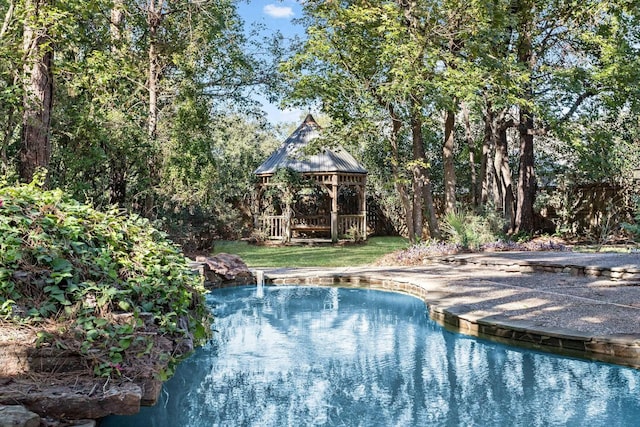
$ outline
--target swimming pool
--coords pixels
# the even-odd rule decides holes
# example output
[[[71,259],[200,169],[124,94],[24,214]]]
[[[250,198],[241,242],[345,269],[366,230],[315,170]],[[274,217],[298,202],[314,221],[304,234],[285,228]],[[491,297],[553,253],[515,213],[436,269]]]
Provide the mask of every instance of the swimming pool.
[[[279,286],[265,287],[263,295],[257,295],[255,286],[216,290],[207,297],[215,316],[214,339],[180,365],[174,377],[165,384],[157,405],[134,416],[108,417],[101,426],[281,426],[320,425],[343,426],[417,426],[427,425],[460,426],[566,425],[615,426],[637,425],[640,415],[640,370],[574,359],[501,345],[449,332],[428,318],[426,305],[420,300],[404,294],[352,288]]]

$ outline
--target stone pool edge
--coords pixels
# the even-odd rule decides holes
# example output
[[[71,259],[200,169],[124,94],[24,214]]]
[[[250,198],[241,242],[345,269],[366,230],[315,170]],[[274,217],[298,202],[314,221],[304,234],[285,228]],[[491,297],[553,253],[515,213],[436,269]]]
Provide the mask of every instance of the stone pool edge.
[[[532,321],[517,320],[502,318],[498,315],[482,318],[459,312],[455,309],[446,308],[439,304],[440,300],[418,282],[391,278],[371,273],[335,271],[326,271],[322,275],[308,276],[305,271],[296,272],[295,269],[289,269],[286,275],[265,272],[265,283],[275,285],[340,286],[400,292],[419,298],[427,305],[430,317],[448,330],[483,339],[524,348],[549,352],[566,356],[627,366],[640,370],[640,335],[611,335],[599,336],[558,327],[538,326]]]

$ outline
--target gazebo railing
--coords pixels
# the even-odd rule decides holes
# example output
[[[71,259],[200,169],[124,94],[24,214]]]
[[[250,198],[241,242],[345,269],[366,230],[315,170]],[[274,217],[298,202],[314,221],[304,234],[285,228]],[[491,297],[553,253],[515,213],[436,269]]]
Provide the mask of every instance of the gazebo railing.
[[[262,216],[258,218],[258,224],[260,229],[266,231],[269,239],[283,239],[286,233],[286,220],[285,216],[280,215],[278,216]]]
[[[339,237],[351,237],[366,238],[366,215],[362,214],[355,214],[353,215],[339,215],[337,219],[337,229]],[[258,228],[266,232],[269,239],[276,240],[283,240],[290,238],[287,234],[289,227],[285,216],[280,215],[276,216],[271,216],[265,215],[258,218]],[[307,232],[331,232],[330,218],[326,216],[306,216],[304,217],[293,218],[290,228],[292,231]]]
[[[346,236],[350,234],[358,233],[360,237],[366,236],[366,216],[362,214],[357,214],[353,215],[338,215],[338,234],[341,236]]]

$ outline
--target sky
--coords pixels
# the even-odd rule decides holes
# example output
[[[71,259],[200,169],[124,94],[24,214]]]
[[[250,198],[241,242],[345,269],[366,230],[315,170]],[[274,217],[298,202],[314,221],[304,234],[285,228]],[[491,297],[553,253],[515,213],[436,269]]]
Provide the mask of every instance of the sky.
[[[238,12],[245,22],[247,30],[255,23],[263,25],[265,28],[264,35],[269,35],[279,30],[285,38],[291,38],[297,35],[304,36],[304,30],[302,26],[293,22],[293,20],[301,17],[302,8],[299,0],[249,0],[247,1],[240,1],[238,5]],[[277,105],[269,103],[264,97],[256,96],[257,100],[262,103],[263,109],[267,115],[267,119],[273,124],[285,122],[295,122],[299,121],[301,116],[308,112],[297,109],[291,109],[283,110]]]

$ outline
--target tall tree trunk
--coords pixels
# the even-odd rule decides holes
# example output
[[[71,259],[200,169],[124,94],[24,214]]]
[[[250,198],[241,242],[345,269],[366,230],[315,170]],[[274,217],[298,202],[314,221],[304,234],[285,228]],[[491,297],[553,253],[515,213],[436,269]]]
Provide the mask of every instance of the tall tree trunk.
[[[457,97],[453,96],[451,100],[451,106],[444,112],[444,132],[443,155],[444,195],[444,209],[445,213],[455,213],[456,205],[456,184],[455,161],[455,118],[458,102]],[[447,67],[453,70],[457,69],[455,58],[464,44],[462,40],[457,38],[457,33],[460,29],[461,25],[460,15],[450,9],[448,18],[449,36],[448,47],[449,53],[452,59],[445,63]]]
[[[422,122],[420,96],[411,96],[411,123],[413,154],[412,180],[413,194],[413,218],[415,237],[415,241],[422,240],[423,214],[426,207],[429,229],[431,237],[439,237],[439,232],[432,193],[432,187],[428,172],[427,163],[423,142],[422,131]],[[412,0],[395,0],[404,13],[404,23],[409,34],[414,40],[424,37],[424,26],[420,18],[416,13],[419,2]],[[417,57],[422,58],[425,53],[424,49]]]
[[[454,160],[455,139],[454,135],[455,117],[455,112],[452,110],[447,110],[445,113],[443,155],[444,183],[444,194],[445,198],[444,209],[446,213],[454,213],[456,205],[456,180]]]
[[[515,204],[511,171],[509,165],[508,151],[507,130],[508,126],[501,119],[501,123],[497,124],[498,130],[497,135],[498,137],[496,145],[496,160],[496,169],[500,178],[502,198],[502,204],[503,216],[509,223],[509,233],[513,233],[515,224]]]
[[[102,147],[108,154],[109,162],[109,203],[123,206],[126,202],[127,193],[128,171],[126,155],[115,150],[108,146]],[[123,0],[113,0],[113,3],[110,15],[110,23],[111,51],[115,56],[118,52],[118,46],[122,36],[121,32],[124,18],[123,4]]]
[[[415,236],[413,214],[412,205],[405,186],[400,178],[398,169],[399,157],[398,143],[402,124],[399,118],[398,118],[392,105],[388,105],[388,109],[392,120],[392,132],[390,140],[392,157],[391,162],[392,173],[394,180],[394,185],[399,195],[404,211],[408,237],[412,242],[416,240]]]
[[[500,183],[500,168],[496,167],[497,145],[496,141],[498,138],[497,133],[495,112],[491,110],[491,105],[487,103],[487,110],[484,118],[485,122],[485,133],[483,145],[484,154],[486,152],[485,169],[483,191],[484,203],[488,202],[488,198],[491,197],[494,209],[502,210],[503,203],[502,190]]]
[[[475,160],[475,144],[473,139],[471,125],[469,115],[469,109],[467,103],[462,103],[462,107],[463,121],[465,129],[465,135],[469,153],[470,177],[470,193],[472,198],[471,202],[473,207],[476,208],[479,206],[479,198],[476,167]]]
[[[482,146],[482,152],[480,164],[480,173],[481,181],[479,185],[478,191],[480,195],[480,205],[484,207],[487,203],[489,198],[491,185],[491,168],[488,161],[490,157],[492,139],[492,128],[493,114],[491,100],[486,100],[486,105],[483,117],[484,123],[484,134]]]
[[[440,235],[432,192],[432,186],[427,165],[428,161],[425,151],[424,146],[422,130],[422,118],[415,102],[413,105],[411,123],[412,130],[414,186],[414,221],[415,227],[420,227],[420,232],[416,231],[417,240],[422,239],[422,228],[424,216],[423,214],[426,210],[430,238],[438,238]],[[415,218],[417,212],[419,215],[419,220]],[[420,192],[416,195],[416,191]]]
[[[2,141],[0,147],[0,174],[7,175],[9,168],[9,160],[7,152],[7,148],[17,125],[17,119],[19,114],[16,105],[6,105],[7,112],[5,126],[3,130]],[[0,29],[0,44],[7,33],[14,16],[15,6],[15,1],[10,1],[9,6],[5,14],[2,26]],[[20,79],[20,75],[14,75],[13,83],[15,86],[19,85]]]
[[[533,117],[531,112],[526,109],[521,107],[520,116],[519,135],[520,139],[519,158],[519,167],[517,205],[515,224],[515,232],[525,232],[530,233],[534,231],[534,214],[533,207],[536,191],[536,179],[534,165],[534,148],[533,125]]]
[[[515,216],[515,204],[512,173],[509,164],[507,129],[513,126],[513,120],[507,120],[508,109],[504,109],[498,113],[494,112],[491,101],[486,100],[486,107],[484,116],[485,132],[483,147],[483,157],[486,152],[487,158],[492,157],[493,161],[485,165],[486,171],[485,179],[487,182],[482,184],[484,202],[491,192],[493,200],[496,209],[501,210],[504,218],[509,221],[509,231],[513,233]],[[493,188],[489,192],[489,187]]]
[[[28,182],[32,180],[35,172],[39,167],[48,168],[51,156],[50,129],[53,100],[53,46],[49,39],[48,29],[43,22],[43,17],[50,0],[27,0],[25,4],[26,13],[23,37],[24,61],[24,106],[19,163],[19,173],[22,180]]]
[[[434,201],[433,196],[433,187],[427,170],[425,177],[425,183],[423,187],[423,194],[424,204],[426,209],[427,215],[427,219],[429,226],[430,237],[436,239],[440,239],[440,232],[436,214]]]
[[[415,241],[418,242],[422,240],[423,217],[423,188],[424,184],[423,175],[424,165],[422,164],[424,157],[424,151],[422,137],[422,122],[418,112],[412,110],[411,117],[411,122],[413,157],[413,165],[412,169],[413,175],[412,183],[413,187],[413,219],[414,225]]]
[[[156,141],[157,137],[158,115],[159,81],[161,77],[162,70],[160,56],[158,49],[158,33],[164,17],[163,11],[164,5],[164,0],[148,0],[147,7],[147,22],[149,34],[148,59],[149,63],[147,80],[148,98],[148,135],[149,139],[152,143]],[[155,156],[149,155],[147,161],[150,180],[150,184],[147,189],[144,203],[143,214],[148,218],[152,218],[154,214],[155,199],[152,189],[153,185],[158,181]]]
[[[152,0],[148,1],[147,20],[149,35],[148,60],[149,60],[148,79],[148,92],[149,100],[148,135],[153,141],[157,133],[158,111],[158,81],[160,73],[160,64],[157,46],[157,40],[158,30],[162,20],[162,14],[163,0]]]
[[[520,105],[519,118],[519,167],[515,232],[525,232],[530,233],[534,231],[534,218],[533,207],[536,191],[536,179],[534,165],[534,138],[533,134],[534,124],[533,113],[527,105],[527,101],[532,100],[534,94],[530,78],[524,85],[523,92],[524,102]],[[535,6],[531,0],[520,0],[518,4],[519,24],[519,36],[517,48],[518,52],[518,62],[530,72],[533,71],[536,61],[533,49],[533,35],[532,10]]]
[[[495,178],[499,196],[495,198],[496,202],[495,209],[501,211],[504,216],[505,208],[505,181],[502,172],[502,167],[504,162],[504,158],[507,154],[506,145],[502,145],[507,142],[501,138],[501,131],[495,119],[492,124],[492,139],[493,137],[492,145],[494,148],[493,167],[495,171]]]

